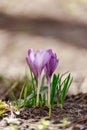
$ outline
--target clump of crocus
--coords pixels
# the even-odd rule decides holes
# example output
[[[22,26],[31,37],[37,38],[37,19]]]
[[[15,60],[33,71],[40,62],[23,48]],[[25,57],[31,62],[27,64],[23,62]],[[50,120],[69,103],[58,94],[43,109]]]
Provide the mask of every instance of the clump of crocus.
[[[57,67],[59,62],[59,59],[58,59],[56,54],[54,53],[53,53],[52,49],[40,50],[39,50],[34,53],[32,49],[29,49],[28,52],[28,56],[26,58],[27,63],[32,73],[31,74],[33,73],[34,78],[31,79],[33,79],[32,81],[36,80],[36,82],[35,87],[36,87],[34,96],[31,98],[35,98],[36,105],[39,105],[42,101],[42,105],[44,101],[46,106],[47,103],[47,105],[50,109],[52,105],[53,107],[54,101],[54,97],[57,96],[57,102],[63,106],[64,104],[65,97],[68,91],[70,85],[72,81],[72,79],[70,75],[70,74],[64,79],[62,79],[63,75],[59,75],[58,73],[58,75],[54,74],[53,76],[53,74]],[[41,95],[43,95],[42,92],[42,88],[45,88],[45,86],[43,82],[44,77],[43,79],[44,76],[47,80],[47,90],[45,94],[47,95],[43,96]],[[43,70],[44,74],[42,76],[42,72]],[[34,85],[34,82],[33,83]]]
[[[27,63],[32,71],[34,75],[38,81],[37,94],[37,98],[36,102],[38,103],[36,103],[38,106],[39,102],[40,87],[41,83],[41,74],[44,68],[48,82],[50,85],[51,79],[51,77],[56,68],[58,64],[58,60],[56,54],[53,53],[51,49],[44,50],[40,50],[35,53],[34,53],[32,49],[29,49],[28,52],[28,56],[26,58]],[[50,86],[48,86],[49,91],[48,94],[48,98],[49,96],[48,102],[50,102]]]
[[[35,53],[34,53],[32,49],[29,49],[28,52],[28,57],[26,57],[26,60],[30,68],[38,81],[37,96],[37,101],[36,99],[37,104],[36,102],[37,106],[39,103],[39,98],[41,81],[41,75],[42,71],[50,59],[51,58],[50,51],[52,50],[44,50],[46,51],[40,50]]]

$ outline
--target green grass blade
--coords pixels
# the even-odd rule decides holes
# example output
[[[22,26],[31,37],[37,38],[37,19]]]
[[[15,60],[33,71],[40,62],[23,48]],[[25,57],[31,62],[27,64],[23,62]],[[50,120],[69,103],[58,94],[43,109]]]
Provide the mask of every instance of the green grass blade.
[[[72,81],[72,79],[70,75],[70,73],[65,80],[64,80],[62,92],[62,98],[61,96],[62,100],[61,98],[62,107],[64,105],[64,101],[67,93]]]
[[[57,100],[59,104],[61,103],[61,99],[62,87],[61,83],[62,81],[61,80],[62,76],[58,74],[58,78],[57,89]]]
[[[26,105],[27,97],[27,93],[28,89],[26,85],[25,87],[24,92],[24,108]]]
[[[9,83],[8,87],[12,96],[14,100],[16,105],[19,106],[18,101],[16,98],[16,97],[13,90],[12,89],[11,85]]]
[[[20,93],[19,100],[19,104],[21,104],[21,101],[24,89],[25,85],[23,85],[23,86]]]
[[[50,102],[52,107],[54,103],[54,100],[56,89],[59,77],[60,76],[57,76],[54,74],[51,87],[51,99]]]

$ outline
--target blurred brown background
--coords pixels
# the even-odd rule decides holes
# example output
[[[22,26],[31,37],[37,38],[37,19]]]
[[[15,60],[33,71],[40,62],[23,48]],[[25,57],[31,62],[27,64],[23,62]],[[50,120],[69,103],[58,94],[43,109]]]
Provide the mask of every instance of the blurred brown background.
[[[35,50],[39,49],[52,48],[54,52],[56,52],[60,60],[59,66],[57,70],[57,72],[59,72],[63,73],[67,71],[70,71],[74,78],[72,86],[70,89],[70,93],[87,92],[87,0],[65,0],[67,1],[61,0],[0,0],[0,75],[11,78],[19,77],[22,78],[26,71],[26,65],[25,56],[26,58],[28,48],[32,48]]]

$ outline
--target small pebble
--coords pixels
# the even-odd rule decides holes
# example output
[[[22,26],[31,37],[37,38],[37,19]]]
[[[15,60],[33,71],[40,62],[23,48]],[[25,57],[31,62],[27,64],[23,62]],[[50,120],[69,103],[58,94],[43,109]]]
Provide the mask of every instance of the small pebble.
[[[34,126],[30,126],[29,130],[36,130],[38,129]]]
[[[6,120],[3,119],[0,123],[0,127],[6,127],[8,125]]]

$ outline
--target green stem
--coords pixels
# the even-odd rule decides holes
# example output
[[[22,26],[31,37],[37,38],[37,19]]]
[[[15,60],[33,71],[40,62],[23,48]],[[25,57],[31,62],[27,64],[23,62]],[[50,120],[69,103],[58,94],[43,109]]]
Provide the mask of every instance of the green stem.
[[[32,84],[33,84],[34,94],[35,94],[35,87],[34,87],[34,78],[33,78],[33,75],[31,69],[30,69],[31,78],[32,78]],[[30,68],[30,67],[29,67]]]
[[[34,79],[31,68],[30,69],[30,65],[29,67],[32,80],[33,87],[34,93],[34,98],[36,95],[34,83]],[[34,106],[36,103],[36,99],[34,99]]]
[[[49,79],[48,82],[48,107],[50,107],[50,87],[51,79]]]
[[[49,117],[51,117],[52,109],[50,104],[49,109]]]
[[[51,89],[50,91],[51,87],[50,89],[51,79],[49,77],[48,82],[48,101],[49,113],[49,117],[51,117],[51,106],[50,101],[50,97]]]
[[[50,106],[50,86],[48,86],[48,106]]]
[[[40,84],[41,80],[39,76],[38,81],[37,94],[36,104],[38,107],[39,103],[39,99],[40,89]]]

